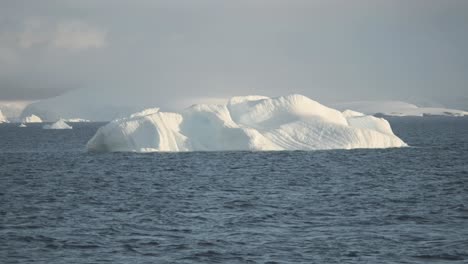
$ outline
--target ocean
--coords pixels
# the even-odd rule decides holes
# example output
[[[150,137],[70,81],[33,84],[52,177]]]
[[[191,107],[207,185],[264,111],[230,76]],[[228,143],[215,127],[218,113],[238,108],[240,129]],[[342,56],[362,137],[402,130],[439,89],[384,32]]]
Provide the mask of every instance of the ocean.
[[[468,263],[468,118],[432,117],[388,117],[395,133],[411,146],[406,148],[311,151],[251,152],[132,153],[87,153],[84,146],[102,123],[73,123],[74,130],[42,130],[40,123],[19,129],[17,124],[0,124],[0,263],[299,263]]]

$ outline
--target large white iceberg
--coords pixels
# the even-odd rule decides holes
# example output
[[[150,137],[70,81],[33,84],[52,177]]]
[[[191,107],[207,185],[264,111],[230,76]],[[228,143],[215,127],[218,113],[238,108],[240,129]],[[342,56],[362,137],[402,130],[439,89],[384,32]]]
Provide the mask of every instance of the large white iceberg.
[[[61,119],[56,122],[52,124],[49,125],[49,124],[43,126],[43,129],[72,129],[72,127],[66,123],[64,119]]]
[[[468,116],[468,112],[462,110],[452,109],[440,107],[420,107],[413,104],[408,103],[400,101],[356,101],[354,102],[337,103],[332,105],[334,107],[341,110],[350,109],[364,113],[373,115],[376,114],[380,114],[388,116],[458,116],[456,117],[464,116]]]
[[[375,148],[401,147],[407,146],[401,139],[394,135],[388,122],[384,119],[349,111],[343,113],[320,104],[302,95],[290,95],[282,97],[271,98],[260,96],[234,97],[225,105],[211,105],[205,104],[193,105],[180,113],[162,112],[157,108],[149,109],[126,118],[115,120],[100,128],[87,145],[88,151],[118,151],[141,152],[166,151],[212,151],[235,150],[309,150],[332,149]]]
[[[42,119],[39,117],[33,114],[32,115],[25,117],[22,119],[22,123],[42,123]]]

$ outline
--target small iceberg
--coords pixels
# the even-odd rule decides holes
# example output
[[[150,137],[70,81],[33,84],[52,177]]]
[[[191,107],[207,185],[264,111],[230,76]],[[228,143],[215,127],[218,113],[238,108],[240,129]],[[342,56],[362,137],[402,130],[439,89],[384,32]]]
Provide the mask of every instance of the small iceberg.
[[[41,123],[43,122],[41,118],[33,114],[34,115],[32,115],[25,117],[22,119],[22,123]]]
[[[27,125],[23,123],[22,123],[17,127],[22,128],[28,127],[27,126]]]
[[[68,125],[65,121],[66,120],[61,119],[56,122],[52,124],[48,125],[44,125],[43,128],[44,129],[72,129],[72,126]]]

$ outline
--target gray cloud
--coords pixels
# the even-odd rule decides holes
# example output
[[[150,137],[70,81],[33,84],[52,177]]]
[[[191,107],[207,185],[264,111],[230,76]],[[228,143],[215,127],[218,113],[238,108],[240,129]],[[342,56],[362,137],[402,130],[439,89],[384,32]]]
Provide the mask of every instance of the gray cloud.
[[[424,98],[434,99],[466,97],[468,78],[468,37],[466,33],[468,2],[463,0],[363,1],[183,1],[70,1],[19,1],[3,2],[0,12],[0,100],[23,99],[39,99],[59,94],[72,89],[85,88],[122,94],[143,94],[147,97],[171,98],[180,97],[219,97],[243,94],[256,94],[275,95],[296,92],[324,101]]]

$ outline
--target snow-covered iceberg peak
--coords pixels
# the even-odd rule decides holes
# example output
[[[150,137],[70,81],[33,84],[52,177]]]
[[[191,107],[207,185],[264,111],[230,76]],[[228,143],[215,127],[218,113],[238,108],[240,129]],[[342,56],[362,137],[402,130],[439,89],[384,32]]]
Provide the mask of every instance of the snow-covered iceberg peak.
[[[42,119],[39,117],[33,114],[32,115],[25,117],[22,119],[22,123],[42,123]]]
[[[52,124],[49,125],[49,124],[43,126],[43,129],[72,129],[72,127],[66,123],[64,119],[61,119],[56,122]]]
[[[271,98],[260,96],[232,97],[226,105],[220,105],[200,104],[191,106],[180,113],[161,112],[156,108],[134,114],[127,118],[115,120],[100,128],[87,145],[89,151],[124,151],[139,152],[162,151],[212,151],[235,150],[308,150],[331,149],[376,148],[402,147],[407,145],[393,133],[389,123],[384,119],[365,115],[361,113],[349,111],[342,112],[325,106],[302,95],[291,95],[281,97]]]

